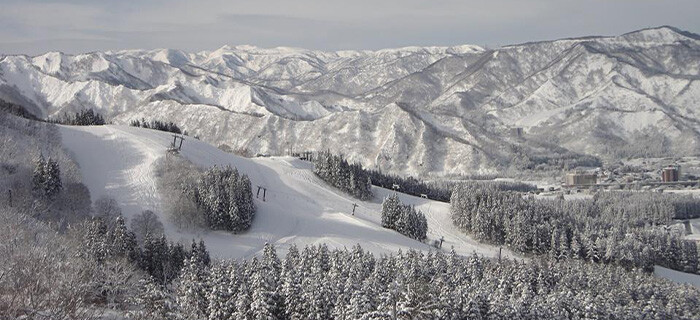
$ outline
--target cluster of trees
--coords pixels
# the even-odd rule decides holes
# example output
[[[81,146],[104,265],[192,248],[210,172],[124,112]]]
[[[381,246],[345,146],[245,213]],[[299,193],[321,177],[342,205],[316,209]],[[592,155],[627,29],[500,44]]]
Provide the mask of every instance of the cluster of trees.
[[[535,150],[539,147],[545,147],[550,150],[558,150],[559,153],[555,152],[541,153],[534,152],[526,147],[519,145],[509,145],[510,150],[513,155],[506,163],[516,172],[522,172],[523,170],[534,171],[564,171],[573,169],[579,167],[598,167],[602,166],[602,161],[598,158],[594,156],[567,151],[554,144],[544,143],[544,144],[531,141]]]
[[[62,147],[58,128],[52,124],[20,118],[0,111],[0,207],[11,207],[40,220],[55,223],[63,228],[89,216],[91,203],[90,195],[87,187],[80,182],[79,168]]]
[[[504,244],[516,251],[524,253],[547,254],[557,259],[584,259],[596,262],[618,264],[629,268],[634,267],[652,271],[654,264],[677,270],[694,273],[698,271],[698,249],[695,242],[683,240],[681,231],[666,228],[666,224],[677,214],[674,208],[687,208],[683,206],[674,206],[664,202],[656,202],[658,198],[650,193],[632,194],[613,192],[599,194],[589,200],[537,199],[510,192],[461,186],[454,190],[451,201],[452,220],[455,225],[481,240],[500,245]],[[667,201],[673,202],[676,198],[688,202],[688,198],[668,197]],[[686,214],[682,209],[678,213]]]
[[[164,236],[156,231],[148,233],[141,242],[135,233],[127,227],[119,209],[111,198],[101,198],[95,205],[95,216],[63,228],[55,223],[45,223],[35,218],[30,209],[27,215],[21,207],[0,207],[0,257],[0,313],[2,318],[98,319],[105,307],[124,311],[133,307],[134,303],[133,297],[138,291],[139,280],[148,278],[150,282],[163,286],[168,285],[178,277],[186,261],[194,257],[204,265],[209,265],[211,260],[203,242],[192,242],[192,250],[187,250],[180,244],[168,242]],[[134,226],[144,219],[134,219],[130,225]]]
[[[398,185],[400,192],[416,196],[426,195],[430,199],[438,201],[448,202],[451,194],[451,191],[449,187],[439,187],[435,185],[424,182],[414,177],[402,177],[395,175],[388,174],[375,170],[366,170],[369,175],[373,185],[388,189],[392,189],[394,185]]]
[[[162,158],[156,165],[156,174],[158,182],[159,191],[164,201],[164,209],[169,215],[171,219],[179,228],[196,230],[201,228],[239,232],[249,228],[254,218],[256,209],[254,203],[251,182],[247,175],[239,173],[237,169],[230,166],[221,167],[215,166],[203,171],[183,157],[176,156]]]
[[[325,245],[309,247],[299,250],[294,246],[290,247],[285,259],[279,259],[272,245],[266,245],[261,257],[250,260],[214,263],[209,268],[193,259],[187,260],[179,279],[170,288],[146,283],[137,297],[141,308],[133,313],[137,316],[154,319],[391,319],[604,319],[608,318],[697,319],[700,315],[697,304],[700,300],[700,291],[689,286],[682,286],[614,266],[603,266],[577,261],[556,262],[551,260],[535,259],[528,263],[505,260],[500,262],[475,256],[464,258],[454,254],[407,252],[378,258],[356,246],[350,250],[329,250]]]
[[[247,175],[239,173],[237,169],[230,166],[222,167],[214,166],[203,173],[196,183],[184,189],[186,195],[191,198],[200,209],[207,226],[212,229],[238,232],[246,230],[250,227],[255,214],[255,207],[252,192],[251,183]]]
[[[38,195],[52,199],[56,197],[63,188],[60,175],[60,170],[58,162],[50,157],[46,160],[41,154],[34,162],[35,167],[32,176],[32,181],[33,189]]]
[[[385,198],[382,204],[381,219],[381,223],[383,227],[395,230],[400,233],[413,239],[420,241],[425,240],[428,228],[427,220],[422,212],[415,209],[415,207],[401,203],[397,194],[393,194]]]
[[[456,186],[462,186],[465,188],[476,188],[493,190],[504,191],[511,191],[525,193],[530,192],[537,191],[537,187],[532,184],[516,181],[509,181],[497,180],[493,181],[475,180],[470,181],[460,181],[452,182],[452,188],[450,188],[450,192],[452,192]]]
[[[459,185],[467,185],[472,187],[489,188],[505,191],[530,192],[538,190],[535,185],[514,181],[469,180],[447,180],[426,182],[413,177],[402,177],[383,173],[380,171],[370,170],[366,170],[370,176],[373,185],[389,189],[392,189],[396,184],[398,187],[398,191],[415,196],[420,196],[425,195],[428,199],[445,202],[449,202],[454,188]]]
[[[501,190],[508,190],[522,192],[537,191],[536,185],[513,181],[476,181],[470,180],[440,181],[424,181],[411,176],[403,177],[385,173],[377,170],[365,169],[359,164],[349,164],[341,157],[325,151],[317,153],[313,160],[315,173],[327,182],[341,189],[362,200],[370,199],[372,195],[370,185],[391,189],[398,185],[398,191],[411,195],[420,197],[424,195],[429,199],[437,201],[449,202],[453,190],[456,186],[464,184]],[[366,184],[359,183],[368,180]]]
[[[140,119],[142,120],[136,119],[131,121],[130,126],[146,128],[175,133],[178,134],[183,134],[183,131],[175,123],[156,120],[148,121],[144,118]]]
[[[371,182],[369,174],[363,169],[361,165],[356,163],[352,164],[348,163],[342,156],[334,155],[327,151],[321,151],[313,158],[314,168],[314,173],[322,179],[332,185],[340,189],[361,200],[367,200],[373,197],[371,190]]]
[[[98,113],[91,109],[84,109],[77,112],[73,115],[66,113],[56,119],[50,119],[49,122],[70,125],[88,126],[89,125],[104,125],[105,121],[102,115]]]
[[[100,275],[99,269],[91,262],[81,258],[78,243],[71,235],[61,234],[47,224],[25,214],[17,207],[0,206],[0,268],[0,319],[30,319],[35,318],[70,319],[87,319],[96,318],[96,309],[90,307],[95,293],[93,284],[105,279],[110,279],[107,274]],[[120,277],[129,276],[125,271]]]
[[[97,263],[102,264],[112,260],[124,259],[150,276],[152,280],[161,285],[167,285],[178,276],[184,265],[184,261],[194,256],[207,265],[211,262],[209,254],[203,241],[198,242],[192,241],[191,250],[187,251],[181,243],[168,242],[161,230],[154,230],[143,235],[140,240],[137,233],[127,228],[123,218],[119,214],[113,221],[105,220],[103,216],[98,216],[87,221],[82,229],[82,234],[80,255]],[[144,223],[145,218],[136,216],[132,222],[132,228],[138,228],[140,224]]]
[[[24,106],[8,102],[4,100],[0,99],[0,112],[6,113],[27,119],[31,120],[40,121],[40,119],[26,109]]]

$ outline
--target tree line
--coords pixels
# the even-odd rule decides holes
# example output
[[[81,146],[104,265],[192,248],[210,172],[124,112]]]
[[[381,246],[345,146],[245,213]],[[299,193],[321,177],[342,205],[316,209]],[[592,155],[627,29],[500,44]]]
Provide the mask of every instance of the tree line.
[[[57,118],[53,119],[49,119],[48,122],[69,125],[87,126],[90,125],[103,125],[106,123],[102,115],[98,113],[91,109],[83,109],[73,114],[65,113]]]
[[[697,304],[700,300],[700,291],[689,286],[683,286],[615,266],[604,266],[578,261],[557,261],[537,258],[527,263],[509,260],[497,261],[477,256],[461,257],[453,253],[407,251],[377,258],[357,245],[351,249],[329,250],[325,245],[306,247],[301,250],[292,245],[283,260],[279,258],[274,247],[267,244],[259,257],[242,261],[222,261],[206,266],[193,259],[187,260],[180,276],[171,286],[161,286],[145,280],[136,297],[139,307],[132,314],[145,319],[356,319],[611,319],[624,318],[643,319],[697,319],[700,315]]]
[[[150,276],[151,279],[161,285],[169,284],[173,280],[178,277],[186,259],[193,257],[200,260],[207,266],[211,260],[203,240],[198,243],[193,240],[189,251],[180,243],[169,242],[162,232],[145,233],[139,241],[135,232],[127,228],[125,221],[119,214],[112,222],[101,217],[96,217],[85,222],[83,229],[80,250],[81,257],[92,260],[99,265],[111,260],[123,258],[132,263]],[[132,230],[139,225],[132,223]]]
[[[373,185],[388,189],[393,189],[394,185],[398,186],[400,192],[416,196],[426,195],[429,199],[446,202],[448,201],[451,193],[449,189],[445,188],[440,188],[432,186],[414,177],[402,177],[395,175],[387,174],[377,170],[366,170],[371,178],[371,182]]]
[[[32,120],[38,121],[42,121],[37,117],[26,109],[24,106],[8,102],[4,100],[0,99],[0,112],[6,113],[27,119]]]
[[[355,163],[351,164],[341,156],[332,154],[328,151],[321,151],[316,154],[313,160],[314,166],[314,173],[323,180],[341,190],[361,200],[367,200],[373,197],[371,189],[371,182],[369,174],[364,170],[360,164]]]
[[[142,120],[136,119],[131,121],[130,126],[145,128],[174,133],[187,135],[187,133],[182,131],[179,126],[172,122],[161,121],[159,120],[154,120],[148,121],[144,118],[140,119]]]
[[[600,193],[588,200],[538,199],[511,192],[461,186],[453,192],[451,203],[452,221],[456,226],[480,240],[499,245],[506,245],[517,252],[539,254],[545,254],[557,259],[583,259],[595,262],[621,265],[630,268],[642,268],[650,272],[655,264],[680,271],[698,273],[698,249],[695,242],[684,240],[680,230],[666,227],[676,215],[687,215],[689,198],[673,196],[665,197],[660,201],[659,196],[648,193],[633,194],[614,192]],[[674,201],[680,205],[674,206]]]
[[[385,198],[382,204],[381,217],[381,223],[382,227],[394,230],[406,236],[419,241],[425,240],[428,228],[426,217],[421,211],[417,210],[413,206],[403,204],[399,199],[397,194],[393,194]]]
[[[379,170],[365,169],[359,164],[349,164],[342,156],[334,155],[327,151],[317,152],[313,160],[315,173],[325,181],[362,200],[371,199],[371,185],[389,189],[397,187],[397,191],[414,196],[427,198],[436,201],[449,202],[453,189],[458,185],[464,184],[497,189],[524,192],[536,191],[537,187],[531,184],[514,181],[483,181],[461,180],[424,181],[418,178],[410,176],[404,177],[383,172]],[[370,181],[364,184],[359,183],[366,180]]]

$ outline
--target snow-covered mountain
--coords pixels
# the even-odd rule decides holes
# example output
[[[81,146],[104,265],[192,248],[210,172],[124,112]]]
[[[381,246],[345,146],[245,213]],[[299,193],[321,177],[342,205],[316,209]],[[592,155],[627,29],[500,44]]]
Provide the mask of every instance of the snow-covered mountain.
[[[474,46],[442,47],[412,47],[374,51],[325,52],[291,48],[264,49],[248,46],[225,47],[209,52],[190,53],[176,50],[134,50],[73,55],[53,52],[34,57],[15,55],[0,57],[0,99],[20,104],[39,116],[48,117],[85,108],[94,108],[119,125],[138,118],[172,121],[212,144],[255,153],[284,154],[289,148],[297,151],[329,149],[373,168],[411,174],[447,174],[480,173],[509,168],[534,168],[561,164],[564,159],[574,159],[583,153],[600,157],[681,154],[697,154],[700,146],[700,116],[697,109],[700,102],[700,36],[668,27],[659,27],[612,37],[590,37],[514,45],[492,50]]]

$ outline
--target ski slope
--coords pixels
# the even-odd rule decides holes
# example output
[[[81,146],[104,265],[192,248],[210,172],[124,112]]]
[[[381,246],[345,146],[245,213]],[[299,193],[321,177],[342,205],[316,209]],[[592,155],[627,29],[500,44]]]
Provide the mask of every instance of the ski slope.
[[[78,163],[85,183],[90,190],[93,200],[105,195],[115,198],[122,208],[125,217],[129,219],[143,210],[150,209],[159,215],[169,239],[186,243],[194,239],[203,239],[213,255],[220,258],[245,258],[258,254],[266,242],[274,243],[283,255],[292,243],[300,247],[308,245],[325,243],[332,248],[349,248],[358,243],[365,249],[376,254],[392,253],[400,249],[436,250],[429,245],[410,239],[380,225],[381,202],[391,191],[373,186],[374,199],[370,201],[359,201],[328,185],[313,174],[312,164],[292,157],[244,158],[227,153],[204,142],[186,137],[180,154],[201,167],[230,164],[249,176],[255,193],[257,186],[267,187],[266,202],[256,198],[257,212],[251,228],[240,234],[218,231],[202,231],[196,232],[180,230],[172,223],[163,211],[153,170],[154,161],[166,155],[166,147],[172,140],[171,134],[154,130],[122,126],[107,125],[103,126],[59,126],[63,143]],[[478,243],[455,228],[450,221],[448,204],[400,194],[401,202],[412,204],[425,213],[429,226],[427,243],[444,236],[443,250],[454,248],[457,253],[464,255],[475,253],[486,256],[498,256],[498,248]],[[351,215],[353,203],[359,204],[355,214]],[[503,256],[514,256],[504,249]]]

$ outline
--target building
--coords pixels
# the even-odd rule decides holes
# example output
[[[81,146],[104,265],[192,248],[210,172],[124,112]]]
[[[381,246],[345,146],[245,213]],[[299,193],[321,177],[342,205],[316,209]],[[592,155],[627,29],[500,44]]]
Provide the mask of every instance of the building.
[[[597,184],[597,174],[593,173],[575,172],[566,174],[565,179],[565,186],[591,186]]]
[[[679,181],[680,171],[679,167],[674,166],[670,166],[665,168],[662,170],[662,181],[665,182],[672,182]]]

